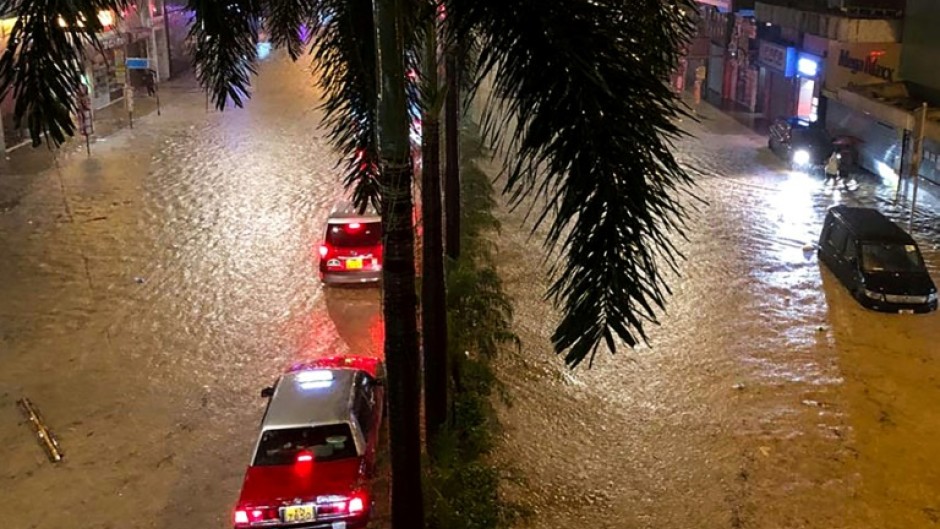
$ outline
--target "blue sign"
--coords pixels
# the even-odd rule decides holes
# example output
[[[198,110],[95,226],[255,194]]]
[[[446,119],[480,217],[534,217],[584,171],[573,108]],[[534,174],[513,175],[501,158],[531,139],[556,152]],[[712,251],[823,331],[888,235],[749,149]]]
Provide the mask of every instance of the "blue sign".
[[[126,58],[126,65],[127,69],[134,70],[144,70],[149,69],[149,58]]]

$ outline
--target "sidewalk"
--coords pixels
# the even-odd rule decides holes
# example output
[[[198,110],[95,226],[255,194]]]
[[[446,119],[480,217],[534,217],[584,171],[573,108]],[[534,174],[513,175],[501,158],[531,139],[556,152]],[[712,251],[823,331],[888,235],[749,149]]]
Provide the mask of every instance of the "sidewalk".
[[[902,220],[906,224],[909,214],[913,184],[909,178],[900,179],[901,193],[898,203],[894,199],[897,194],[898,181],[892,177],[886,178],[859,168],[850,177],[859,185],[850,193],[846,193],[843,199],[846,203],[888,210],[896,220]],[[766,135],[758,132],[753,124],[747,122],[733,112],[729,113],[712,103],[704,100],[696,109],[689,94],[684,94],[683,100],[700,120],[699,126],[709,131],[724,134],[732,133],[760,138],[761,144],[765,143]],[[914,218],[915,229],[933,232],[940,232],[940,186],[923,178],[919,179]]]
[[[70,138],[54,154],[45,144],[35,148],[28,144],[16,148],[6,153],[0,160],[0,175],[11,174],[36,173],[50,168],[56,160],[78,153],[85,155],[85,137],[76,131],[76,135]],[[104,140],[118,132],[131,127],[131,120],[126,110],[123,99],[94,112],[94,133],[90,138],[91,157],[94,157],[96,143]],[[174,103],[175,96],[181,92],[201,91],[191,73],[160,84],[158,92],[160,99],[160,108],[164,109]],[[143,118],[155,113],[157,109],[157,97],[147,96],[143,89],[135,89],[135,106],[133,116],[133,127],[144,126],[141,122]]]

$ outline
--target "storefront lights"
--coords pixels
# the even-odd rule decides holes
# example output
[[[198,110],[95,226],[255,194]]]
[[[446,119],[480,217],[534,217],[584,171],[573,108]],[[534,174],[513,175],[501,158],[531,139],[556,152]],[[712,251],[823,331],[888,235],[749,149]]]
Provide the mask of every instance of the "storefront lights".
[[[112,26],[114,21],[112,13],[109,11],[103,10],[98,12],[97,17],[102,26],[107,27]]]
[[[818,66],[817,62],[811,59],[804,57],[800,57],[798,60],[797,67],[798,73],[802,76],[809,77],[811,78],[816,76],[818,72]]]

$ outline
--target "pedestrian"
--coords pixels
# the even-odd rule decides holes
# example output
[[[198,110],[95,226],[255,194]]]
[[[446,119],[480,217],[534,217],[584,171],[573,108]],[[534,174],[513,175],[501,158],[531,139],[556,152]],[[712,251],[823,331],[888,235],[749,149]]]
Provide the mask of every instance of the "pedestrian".
[[[153,69],[149,69],[145,71],[144,79],[145,87],[147,91],[148,96],[153,97],[156,91],[156,73]]]
[[[833,152],[830,156],[824,168],[825,174],[825,178],[824,185],[828,185],[831,180],[834,186],[838,182],[840,170],[840,158],[838,152]]]

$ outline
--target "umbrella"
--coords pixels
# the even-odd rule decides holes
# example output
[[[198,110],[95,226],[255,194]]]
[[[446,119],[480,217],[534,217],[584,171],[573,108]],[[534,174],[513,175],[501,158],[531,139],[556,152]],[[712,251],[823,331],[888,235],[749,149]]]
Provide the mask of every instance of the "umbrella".
[[[857,144],[864,143],[864,140],[854,136],[848,135],[842,135],[834,137],[832,141],[833,145],[852,146]]]

